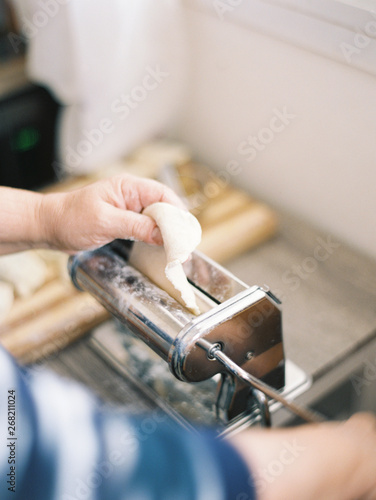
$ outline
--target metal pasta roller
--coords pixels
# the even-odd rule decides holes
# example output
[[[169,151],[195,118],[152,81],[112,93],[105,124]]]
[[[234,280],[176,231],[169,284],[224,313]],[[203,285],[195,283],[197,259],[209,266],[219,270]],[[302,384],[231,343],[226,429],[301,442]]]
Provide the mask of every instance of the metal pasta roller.
[[[116,240],[110,244],[93,251],[82,252],[71,258],[69,265],[71,277],[77,288],[88,291],[141,340],[168,364],[170,370],[178,380],[193,383],[216,380],[217,390],[215,405],[216,418],[226,426],[256,413],[265,426],[270,424],[269,398],[286,406],[305,420],[312,421],[319,419],[312,412],[286,400],[286,364],[284,355],[280,303],[269,290],[255,286],[249,287],[225,269],[196,250],[185,267],[188,280],[194,286],[196,298],[205,311],[196,317],[129,263],[129,259],[132,243],[124,240]]]

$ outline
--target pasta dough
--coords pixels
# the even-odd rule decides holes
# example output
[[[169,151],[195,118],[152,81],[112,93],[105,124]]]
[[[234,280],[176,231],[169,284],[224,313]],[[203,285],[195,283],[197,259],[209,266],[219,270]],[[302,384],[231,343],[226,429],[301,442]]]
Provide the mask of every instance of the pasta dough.
[[[44,261],[32,251],[26,251],[24,252],[2,256],[0,258],[0,279],[13,285],[16,295],[23,297],[29,296],[45,282],[47,274],[47,267]]]
[[[165,248],[151,246],[144,243],[135,243],[131,254],[130,263],[146,275],[188,309],[196,315],[200,313],[192,287],[188,282],[182,266],[199,243],[201,239],[201,226],[195,217],[187,211],[178,208],[168,203],[159,202],[148,206],[142,213],[154,219],[161,232]]]

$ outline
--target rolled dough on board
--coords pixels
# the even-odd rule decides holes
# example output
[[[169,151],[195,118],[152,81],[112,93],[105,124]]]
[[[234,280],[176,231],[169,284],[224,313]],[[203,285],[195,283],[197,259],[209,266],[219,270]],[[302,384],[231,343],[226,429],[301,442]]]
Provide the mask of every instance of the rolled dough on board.
[[[193,287],[188,282],[182,266],[199,243],[201,239],[201,226],[195,217],[187,211],[166,203],[159,202],[149,206],[142,212],[155,220],[161,232],[164,244],[163,248],[139,242],[134,244],[129,263],[142,272],[161,288],[196,315],[200,314],[200,310],[197,305]]]
[[[33,251],[27,251],[0,257],[0,280],[7,282],[13,285],[16,294],[20,297],[25,297],[30,295],[37,289],[44,284],[47,274],[47,267],[44,261]]]

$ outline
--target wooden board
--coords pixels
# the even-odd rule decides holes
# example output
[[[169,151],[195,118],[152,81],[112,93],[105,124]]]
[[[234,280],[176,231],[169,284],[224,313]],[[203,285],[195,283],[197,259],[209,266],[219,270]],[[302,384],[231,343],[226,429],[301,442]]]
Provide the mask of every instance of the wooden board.
[[[47,357],[79,338],[92,328],[109,317],[109,313],[89,294],[79,292],[56,279],[43,287],[33,295],[17,302],[7,318],[0,326],[0,343],[22,363],[30,363]]]

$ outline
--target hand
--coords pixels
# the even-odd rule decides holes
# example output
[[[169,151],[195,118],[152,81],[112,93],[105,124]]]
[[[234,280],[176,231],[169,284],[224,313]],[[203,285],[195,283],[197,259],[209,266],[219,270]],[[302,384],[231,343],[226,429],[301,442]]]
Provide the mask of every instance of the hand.
[[[300,427],[268,430],[252,430],[233,436],[230,440],[245,459],[252,473],[258,494],[258,500],[284,500],[288,499],[311,500],[376,500],[376,416],[369,414],[357,414],[344,423],[331,423],[304,425]]]
[[[150,217],[141,214],[142,210],[150,204],[163,201],[184,208],[183,204],[173,191],[156,181],[140,178],[130,175],[121,175],[108,179],[102,180],[72,192],[46,195],[42,199],[40,213],[46,239],[50,247],[73,253],[79,250],[92,249],[103,245],[117,238],[141,240],[147,243],[159,245],[163,243],[160,232],[155,223]]]

